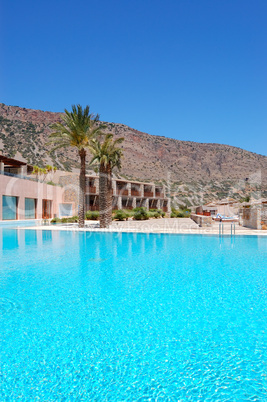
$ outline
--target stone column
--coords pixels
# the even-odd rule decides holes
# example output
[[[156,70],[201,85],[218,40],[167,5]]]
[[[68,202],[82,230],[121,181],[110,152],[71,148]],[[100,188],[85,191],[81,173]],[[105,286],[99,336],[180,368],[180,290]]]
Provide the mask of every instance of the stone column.
[[[133,209],[136,208],[136,197],[133,197],[132,200],[132,207]]]
[[[4,172],[4,163],[2,162],[0,162],[0,173]]]
[[[95,184],[96,190],[96,194],[99,194],[99,178],[97,177],[95,177]],[[113,182],[112,183],[113,185]]]
[[[153,197],[154,199],[156,195],[155,194],[155,186],[154,183],[151,187],[152,193],[153,193]]]
[[[141,184],[140,187],[140,195],[141,193],[140,197],[143,198],[144,196],[144,184]]]
[[[131,197],[131,184],[129,181],[126,186],[126,188],[128,191],[128,196]]]
[[[27,166],[25,165],[21,165],[19,169],[18,170],[18,174],[21,176],[26,176],[27,172]]]
[[[144,206],[148,211],[149,209],[149,200],[147,197],[144,202]]]
[[[257,221],[256,225],[258,230],[261,230],[261,223],[262,207],[260,206],[258,206],[256,212],[257,216],[256,214],[257,218],[256,216]]]
[[[112,186],[113,192],[113,196],[117,195],[117,192],[116,189],[117,191],[116,186],[116,180],[112,180]]]
[[[168,198],[167,207],[167,213],[171,213],[171,200],[172,199]]]
[[[122,209],[122,198],[120,195],[118,198],[117,206],[118,204],[118,209]]]

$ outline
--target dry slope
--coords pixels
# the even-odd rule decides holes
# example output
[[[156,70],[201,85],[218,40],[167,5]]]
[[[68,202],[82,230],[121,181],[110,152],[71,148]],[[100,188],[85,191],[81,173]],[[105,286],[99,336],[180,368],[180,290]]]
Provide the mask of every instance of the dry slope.
[[[161,136],[153,136],[136,130],[122,124],[106,123],[108,131],[116,135],[125,137],[123,165],[121,175],[133,179],[149,181],[161,181],[168,182],[172,193],[177,194],[180,198],[194,203],[194,197],[204,196],[205,200],[231,195],[237,198],[245,193],[245,179],[249,177],[252,183],[260,185],[262,193],[266,191],[267,169],[267,157],[230,146],[218,144],[207,144],[176,140]],[[0,104],[0,149],[5,155],[14,156],[18,153],[30,163],[39,165],[51,163],[64,170],[71,170],[78,167],[78,160],[76,151],[71,149],[49,154],[49,148],[46,144],[49,136],[51,123],[60,120],[60,113],[54,113],[28,109]]]

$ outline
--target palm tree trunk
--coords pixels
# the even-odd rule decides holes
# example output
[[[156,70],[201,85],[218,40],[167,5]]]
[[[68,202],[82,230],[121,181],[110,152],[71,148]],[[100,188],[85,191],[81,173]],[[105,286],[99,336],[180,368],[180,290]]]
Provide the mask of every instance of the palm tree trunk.
[[[81,158],[81,163],[79,181],[79,213],[78,211],[79,218],[79,222],[78,226],[81,228],[85,227],[84,226],[85,210],[85,179],[86,171],[85,167],[86,159],[86,153],[85,149],[81,149],[79,152],[80,160]]]
[[[112,221],[112,174],[110,165],[106,166],[102,163],[100,164],[99,187],[99,196],[100,218],[100,228],[108,228]]]
[[[112,172],[111,165],[108,165],[107,170],[107,208],[106,221],[108,226],[112,224]]]

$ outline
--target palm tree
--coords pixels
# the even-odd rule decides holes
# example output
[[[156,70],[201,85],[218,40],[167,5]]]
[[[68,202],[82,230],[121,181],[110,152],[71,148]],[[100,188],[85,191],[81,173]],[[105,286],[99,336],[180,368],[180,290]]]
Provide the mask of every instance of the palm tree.
[[[87,148],[88,148],[92,140],[98,136],[105,127],[103,124],[98,124],[99,120],[99,115],[92,114],[88,105],[83,109],[81,105],[72,105],[72,111],[70,112],[65,109],[65,113],[62,117],[62,123],[56,123],[50,126],[53,131],[50,135],[50,143],[54,144],[52,151],[60,148],[71,147],[77,148],[80,159],[79,192],[79,227],[84,227],[85,207],[85,182],[86,168],[85,170]]]
[[[92,140],[90,150],[93,155],[91,162],[92,165],[96,160],[99,164],[99,196],[100,218],[100,228],[107,228],[111,224],[112,220],[112,172],[115,167],[119,169],[121,168],[121,164],[122,150],[118,145],[124,141],[124,138],[119,138],[113,141],[113,134],[106,134],[103,143],[96,139]]]

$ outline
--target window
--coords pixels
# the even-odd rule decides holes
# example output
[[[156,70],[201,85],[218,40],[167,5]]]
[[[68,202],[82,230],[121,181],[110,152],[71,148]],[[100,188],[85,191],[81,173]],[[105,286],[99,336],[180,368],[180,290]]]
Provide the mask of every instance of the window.
[[[2,219],[5,220],[16,220],[17,218],[17,211],[18,197],[10,196],[2,196]]]
[[[36,200],[31,198],[25,198],[25,219],[35,219],[36,217]]]

